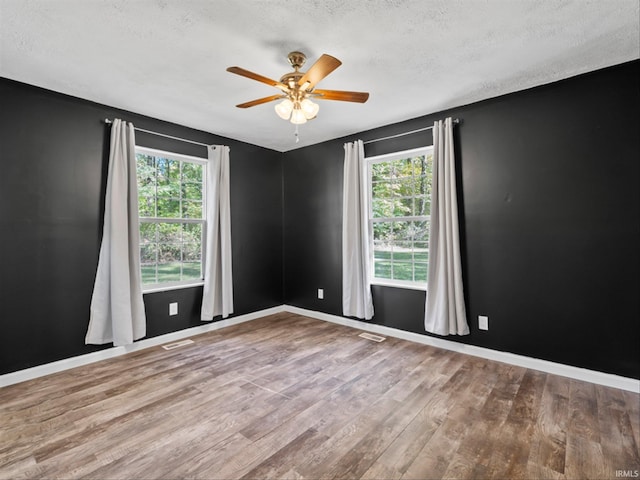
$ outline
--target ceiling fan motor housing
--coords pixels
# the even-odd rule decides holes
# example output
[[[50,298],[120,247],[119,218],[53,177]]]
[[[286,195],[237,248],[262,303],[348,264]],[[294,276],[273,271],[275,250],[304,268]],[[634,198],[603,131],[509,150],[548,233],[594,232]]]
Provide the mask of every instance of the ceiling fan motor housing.
[[[288,54],[288,58],[289,62],[294,69],[297,70],[303,66],[306,61],[306,56],[304,53],[297,51],[293,51]]]
[[[288,87],[290,91],[288,93],[289,98],[294,102],[303,100],[306,96],[306,94],[311,92],[312,88],[307,88],[303,89],[299,83],[299,79],[303,77],[304,73],[299,71],[306,61],[306,56],[304,53],[297,51],[293,51],[288,54],[288,58],[289,62],[295,71],[287,73],[280,78],[280,82]]]

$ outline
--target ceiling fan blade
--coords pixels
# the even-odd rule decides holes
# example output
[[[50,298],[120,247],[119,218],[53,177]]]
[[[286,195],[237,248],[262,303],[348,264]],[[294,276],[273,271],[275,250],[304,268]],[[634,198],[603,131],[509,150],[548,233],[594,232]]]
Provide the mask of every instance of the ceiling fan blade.
[[[236,66],[227,68],[228,72],[232,73],[251,79],[273,86],[280,89],[284,91],[288,91],[288,87],[280,82]]]
[[[302,86],[308,82],[308,85],[305,89],[311,88],[341,65],[341,61],[327,54],[323,54],[298,81],[298,85]]]
[[[284,98],[286,98],[286,95],[273,95],[271,96],[262,98],[236,105],[236,107],[241,108],[247,108],[266,103],[279,99]]]
[[[340,91],[336,90],[325,90],[317,89],[312,92],[312,95],[317,96],[318,99],[329,100],[345,101],[361,103],[365,103],[369,97],[369,93],[365,92]]]

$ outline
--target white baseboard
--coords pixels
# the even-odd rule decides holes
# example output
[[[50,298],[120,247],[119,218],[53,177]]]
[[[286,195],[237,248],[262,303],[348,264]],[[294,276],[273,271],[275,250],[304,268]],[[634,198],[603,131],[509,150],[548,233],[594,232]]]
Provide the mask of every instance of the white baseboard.
[[[194,327],[147,339],[140,340],[131,345],[114,347],[49,363],[6,374],[0,376],[0,387],[11,385],[47,375],[122,355],[143,349],[179,340],[188,337],[216,330],[284,311],[283,306],[279,306],[211,323],[206,323],[201,326]]]
[[[518,366],[633,392],[640,393],[640,380],[620,376],[523,356],[460,343],[434,337],[401,330],[292,306],[283,305],[240,316],[139,341],[131,345],[111,348],[34,367],[7,374],[0,375],[0,387],[14,384],[122,355],[139,350],[179,340],[188,337],[212,331],[285,311],[362,330],[406,340]]]
[[[581,368],[515,354],[464,344],[430,336],[401,330],[338,316],[304,309],[292,306],[284,305],[283,310],[290,312],[367,331],[381,335],[394,337],[461,353],[545,372],[597,384],[629,391],[640,394],[640,380]]]

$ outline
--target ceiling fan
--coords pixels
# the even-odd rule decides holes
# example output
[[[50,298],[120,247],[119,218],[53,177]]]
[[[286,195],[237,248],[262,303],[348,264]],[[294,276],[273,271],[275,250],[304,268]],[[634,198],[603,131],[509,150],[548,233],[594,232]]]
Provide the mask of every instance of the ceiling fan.
[[[306,60],[306,54],[296,51],[288,53],[288,59],[294,71],[285,74],[277,81],[236,66],[226,68],[229,72],[252,79],[278,88],[282,93],[235,105],[239,108],[247,108],[281,99],[284,100],[275,106],[276,113],[284,120],[289,120],[294,124],[302,124],[316,116],[320,107],[310,99],[329,100],[363,103],[367,101],[370,93],[333,90],[327,90],[315,89],[316,84],[341,65],[341,61],[325,53],[305,72],[300,71]]]

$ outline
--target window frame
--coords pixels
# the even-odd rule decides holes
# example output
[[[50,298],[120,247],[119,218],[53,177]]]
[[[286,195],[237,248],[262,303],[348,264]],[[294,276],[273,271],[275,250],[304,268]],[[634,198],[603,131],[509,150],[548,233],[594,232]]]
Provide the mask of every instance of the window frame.
[[[152,217],[143,217],[138,213],[139,224],[138,241],[139,246],[138,251],[141,258],[142,243],[140,226],[144,223],[178,223],[183,224],[187,223],[196,224],[200,224],[202,229],[200,263],[201,261],[201,279],[195,279],[148,284],[143,284],[141,276],[141,288],[143,294],[194,287],[204,285],[204,272],[206,261],[206,232],[207,228],[206,215],[206,199],[207,193],[206,183],[208,163],[208,159],[203,157],[198,157],[157,149],[135,145],[136,163],[136,176],[137,174],[137,155],[142,154],[178,161],[198,164],[202,166],[202,218],[196,218]]]
[[[367,219],[369,243],[369,280],[372,285],[378,285],[399,288],[427,291],[427,281],[423,282],[408,280],[388,279],[375,276],[375,255],[374,248],[373,227],[374,223],[396,221],[426,221],[430,222],[431,215],[425,216],[382,217],[373,218],[373,172],[372,165],[376,163],[382,163],[424,155],[426,157],[433,154],[433,144],[416,148],[368,157],[365,156],[367,189]],[[427,254],[429,249],[427,244]],[[427,273],[428,271],[428,261],[427,263]],[[431,181],[433,185],[433,177]]]

